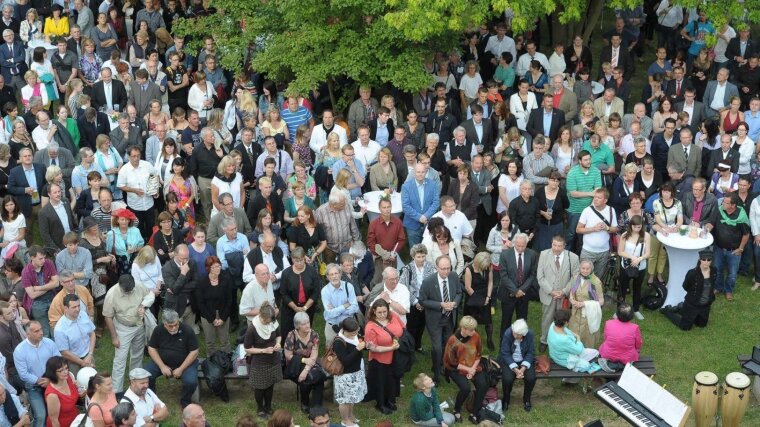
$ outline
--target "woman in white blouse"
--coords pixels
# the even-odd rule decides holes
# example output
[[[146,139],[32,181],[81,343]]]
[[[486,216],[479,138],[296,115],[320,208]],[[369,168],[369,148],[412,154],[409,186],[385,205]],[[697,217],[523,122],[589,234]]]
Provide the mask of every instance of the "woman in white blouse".
[[[452,270],[460,277],[463,273],[465,266],[462,250],[460,244],[452,239],[450,231],[445,225],[441,225],[431,232],[431,239],[423,242],[427,249],[427,260],[434,264],[436,259],[442,255],[447,255],[450,257]]]
[[[172,172],[172,165],[175,158],[179,157],[177,146],[175,141],[169,137],[163,140],[161,151],[154,164],[155,170],[159,172],[160,182],[162,186],[171,179]]]
[[[733,143],[732,147],[738,150],[740,156],[738,169],[737,173],[740,175],[746,175],[751,173],[751,161],[755,155],[755,143],[748,135],[748,124],[745,122],[740,122],[737,128],[735,137],[733,135]]]
[[[223,209],[218,199],[220,194],[227,193],[231,194],[234,207],[241,208],[245,208],[245,192],[242,174],[237,172],[237,166],[233,157],[229,155],[225,155],[221,160],[217,168],[217,172],[211,182],[211,194],[213,206],[211,213],[212,216]]]
[[[149,245],[145,245],[140,250],[134,260],[132,265],[131,274],[137,284],[142,283],[147,289],[151,291],[157,296],[159,295],[164,282],[162,275],[162,266],[155,250]],[[157,313],[159,304],[154,304],[151,310]]]
[[[188,106],[192,109],[198,112],[200,118],[205,125],[207,117],[207,113],[213,109],[214,105],[214,98],[215,92],[211,83],[206,80],[206,75],[201,71],[197,71],[194,75],[195,83],[191,87],[188,94]]]
[[[534,93],[529,91],[529,84],[526,79],[521,79],[518,85],[518,92],[514,94],[510,97],[510,111],[516,118],[519,129],[525,131],[530,112],[534,109],[539,107]]]

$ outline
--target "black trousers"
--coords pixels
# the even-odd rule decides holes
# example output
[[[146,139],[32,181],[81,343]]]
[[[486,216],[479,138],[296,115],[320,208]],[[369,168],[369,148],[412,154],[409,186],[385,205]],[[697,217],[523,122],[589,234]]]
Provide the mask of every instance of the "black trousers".
[[[153,232],[153,228],[155,224],[155,207],[152,207],[144,211],[139,211],[129,207],[127,208],[134,213],[137,217],[139,222],[138,227],[141,235],[146,243],[147,243],[151,236]],[[126,200],[126,194],[125,197]]]
[[[446,342],[453,333],[454,329],[454,323],[455,319],[452,319],[453,315],[450,315],[446,318],[441,318],[438,328],[433,328],[428,324],[426,328],[431,339],[432,366],[434,379],[438,379],[440,374],[442,371],[442,355]]]
[[[502,366],[502,389],[503,395],[502,400],[505,405],[509,405],[511,392],[517,375],[507,366]],[[532,391],[535,385],[536,381],[535,365],[531,363],[531,367],[525,370],[523,379],[524,383],[523,399],[523,403],[532,401],[531,400]]]
[[[516,312],[516,319],[525,319],[527,322],[529,301],[534,297],[535,291],[529,290],[523,297],[519,298],[508,295],[502,302],[502,313],[500,331],[499,336],[503,338],[504,333],[511,325],[513,316]]]
[[[393,368],[392,364],[385,364],[381,363],[376,360],[372,360],[368,362],[367,379],[367,385],[369,392],[370,398],[375,400],[378,406],[387,406],[387,403],[395,401],[396,390],[399,386],[399,382],[393,373]]]
[[[415,341],[415,347],[418,349],[422,347],[422,336],[425,329],[425,314],[424,309],[421,311],[416,308],[417,307],[412,306],[409,313],[407,315],[407,327],[410,333],[413,337]]]
[[[257,406],[259,411],[271,411],[272,407],[272,401],[274,386],[270,386],[269,388],[263,389],[254,389],[254,393]]]
[[[324,380],[319,382],[311,385],[299,384],[300,397],[300,401],[302,405],[307,405],[310,407],[323,405],[324,385]]]
[[[708,323],[711,305],[701,306],[696,306],[684,301],[680,313],[675,311],[663,311],[663,314],[682,330],[687,331],[691,329],[695,325],[699,327],[705,327]]]
[[[469,395],[471,391],[470,380],[456,370],[447,370],[447,374],[456,385],[458,390],[455,400],[454,412],[460,413],[462,406]],[[483,372],[478,372],[472,377],[472,382],[475,387],[472,412],[470,413],[477,415],[482,407],[482,403],[488,388],[486,374]]]
[[[629,290],[629,286],[632,290],[632,307],[634,312],[639,311],[641,296],[641,288],[644,278],[644,271],[640,271],[638,278],[631,279],[626,276],[625,271],[621,269],[619,276],[619,289],[618,298],[619,302],[624,302]]]

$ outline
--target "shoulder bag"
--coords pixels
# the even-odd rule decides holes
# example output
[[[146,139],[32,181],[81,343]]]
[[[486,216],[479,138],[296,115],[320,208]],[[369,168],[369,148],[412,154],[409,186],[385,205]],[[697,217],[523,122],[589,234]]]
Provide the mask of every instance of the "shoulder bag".
[[[638,266],[634,266],[629,264],[624,270],[625,277],[628,279],[635,279],[639,277],[641,273]],[[640,253],[639,257],[643,255],[643,251],[645,240],[642,240],[636,243],[641,245]],[[634,256],[635,254],[635,248],[634,250]]]
[[[337,355],[334,350],[334,345],[335,341],[339,340],[343,341],[343,338],[336,337],[333,342],[327,350],[325,355],[321,358],[321,365],[324,370],[329,374],[334,376],[337,375],[342,375],[344,368]]]
[[[608,206],[609,210],[609,220],[605,219],[600,212],[595,209],[594,205],[590,206],[592,210],[602,221],[607,227],[612,227],[611,223],[612,219],[612,214],[613,208],[610,206]],[[615,232],[609,235],[609,242],[611,251],[617,251],[618,241],[618,236]]]

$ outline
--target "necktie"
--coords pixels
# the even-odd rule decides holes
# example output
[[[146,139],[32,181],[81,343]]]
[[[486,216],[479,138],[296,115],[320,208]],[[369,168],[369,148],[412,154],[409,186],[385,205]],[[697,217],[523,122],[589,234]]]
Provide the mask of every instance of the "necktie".
[[[476,184],[477,183],[479,183],[479,172],[475,172],[474,175]]]
[[[613,48],[612,51],[611,62],[610,60],[612,68],[617,66],[618,58],[618,50],[617,48]]]
[[[51,160],[51,165],[55,166],[56,164],[57,166],[56,159],[54,158],[52,159]]]
[[[679,96],[680,96],[681,87],[681,83],[682,82],[678,81],[676,83],[676,95]]]
[[[302,305],[306,303],[306,296],[304,287],[302,277],[303,276],[299,275],[299,283],[298,296],[298,300],[297,300],[299,305]]]
[[[446,278],[442,281],[443,287],[443,302],[449,302],[450,299],[448,287]],[[442,316],[446,317],[450,316],[451,312],[449,311],[444,311]]]
[[[252,159],[252,146],[248,146],[247,149],[248,154]]]
[[[266,204],[266,208],[269,213],[273,213],[272,208],[271,202],[267,200]]]
[[[556,255],[555,258],[555,266],[558,271],[560,268],[560,266],[559,255]]]
[[[521,252],[518,256],[517,277],[518,286],[521,286],[523,282],[523,261],[522,254]]]
[[[684,156],[687,160],[688,158],[688,147],[685,146],[684,149]]]

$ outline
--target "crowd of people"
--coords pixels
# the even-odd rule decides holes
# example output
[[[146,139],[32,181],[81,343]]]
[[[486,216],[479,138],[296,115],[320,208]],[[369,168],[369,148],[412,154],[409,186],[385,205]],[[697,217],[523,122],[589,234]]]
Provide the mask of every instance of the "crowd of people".
[[[70,426],[80,415],[81,400],[93,426],[156,426],[171,416],[156,387],[159,376],[179,380],[183,426],[209,426],[202,408],[194,402],[201,359],[242,348],[259,419],[274,427],[293,425],[293,415],[275,406],[274,389],[284,378],[299,384],[298,405],[314,426],[332,425],[326,406],[324,354],[332,354],[341,367],[330,383],[342,426],[358,426],[353,405],[371,401],[382,418],[403,408],[414,424],[445,427],[463,420],[466,399],[475,391],[467,418],[476,424],[489,419],[493,401],[508,415],[514,382],[523,380],[522,409],[531,412],[538,354],[574,371],[614,373],[640,357],[642,286],[663,286],[669,253],[658,238],[689,228],[715,237],[684,281],[685,302],[661,310],[678,328],[706,327],[712,302],[720,295],[733,302],[738,274],[753,278],[752,290],[760,289],[760,183],[760,53],[744,22],[715,29],[702,11],[675,7],[665,0],[646,13],[641,7],[618,12],[613,29],[604,33],[601,54],[595,58],[580,35],[567,46],[557,40],[550,55],[539,52],[538,32],[512,35],[508,18],[466,34],[460,50],[434,53],[423,63],[432,83],[408,97],[391,90],[378,101],[364,84],[345,115],[324,105],[316,96],[287,90],[246,67],[234,76],[222,68],[214,37],[205,37],[202,50],[192,53],[171,29],[173,20],[216,12],[199,0],[72,2],[33,8],[39,2],[19,0],[2,5],[0,60],[0,216],[2,223],[0,250],[0,426]],[[409,405],[397,401],[417,352],[425,357],[426,373],[415,373]],[[458,389],[449,413],[442,410],[437,383],[450,380]],[[481,357],[491,351],[500,367],[501,398]],[[108,367],[95,362],[96,346],[109,338],[115,353]],[[647,33],[657,31],[655,62],[642,64]],[[602,326],[604,302],[616,304],[616,315]],[[540,304],[540,324],[528,326],[529,308]],[[631,92],[631,78],[647,79],[640,97]],[[258,419],[246,415],[237,425],[254,426]]]

